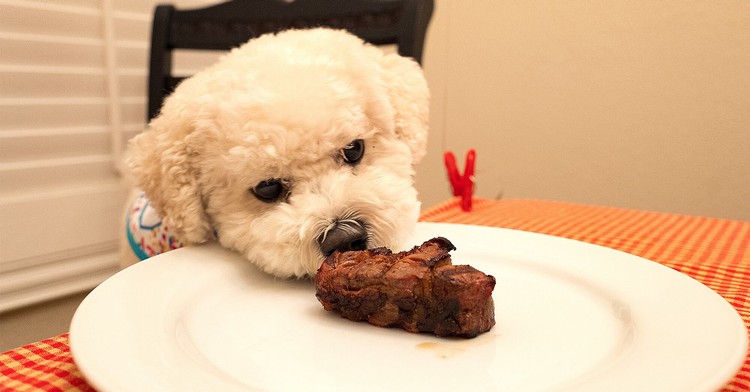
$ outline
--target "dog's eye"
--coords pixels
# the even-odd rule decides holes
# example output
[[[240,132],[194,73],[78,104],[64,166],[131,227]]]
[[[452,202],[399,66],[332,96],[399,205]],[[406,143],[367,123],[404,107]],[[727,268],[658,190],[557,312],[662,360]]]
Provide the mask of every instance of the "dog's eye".
[[[283,196],[285,197],[287,193],[287,186],[282,179],[270,179],[259,182],[256,186],[251,189],[256,198],[264,202],[275,202]]]
[[[355,164],[359,162],[362,158],[364,154],[365,150],[365,145],[364,140],[360,139],[356,139],[342,149],[341,151],[344,161],[350,164]]]

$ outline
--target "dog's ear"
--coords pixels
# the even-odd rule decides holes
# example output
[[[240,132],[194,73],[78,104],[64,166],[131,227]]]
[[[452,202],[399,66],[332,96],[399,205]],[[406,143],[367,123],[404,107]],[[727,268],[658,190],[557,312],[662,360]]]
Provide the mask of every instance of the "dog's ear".
[[[144,190],[152,205],[162,218],[165,225],[181,240],[187,243],[201,243],[210,239],[212,231],[209,221],[204,209],[195,171],[191,166],[191,155],[195,153],[190,141],[193,135],[190,123],[184,116],[172,116],[168,112],[162,114],[151,122],[149,129],[133,138],[129,144],[127,162],[134,184]]]
[[[426,153],[427,136],[429,127],[429,102],[430,96],[427,83],[421,68],[414,60],[395,54],[387,54],[381,57],[381,64],[391,103],[395,111],[394,125],[397,136],[407,142],[412,152],[414,164],[418,163]]]

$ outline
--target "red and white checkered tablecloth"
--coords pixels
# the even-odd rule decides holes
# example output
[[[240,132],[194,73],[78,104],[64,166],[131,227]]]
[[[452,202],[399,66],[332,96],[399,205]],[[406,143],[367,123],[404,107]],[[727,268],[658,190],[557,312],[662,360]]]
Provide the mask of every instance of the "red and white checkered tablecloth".
[[[515,229],[553,235],[605,246],[623,251],[658,262],[693,277],[723,296],[738,312],[750,329],[750,222],[738,221],[606,207],[599,207],[555,202],[517,199],[500,201],[475,199],[473,212],[467,213],[460,210],[457,200],[450,200],[424,211],[421,216],[422,221],[471,224]],[[0,391],[32,390],[49,391],[92,391],[75,365],[69,350],[67,333],[59,336],[37,342],[0,354]],[[724,387],[723,391],[750,391],[750,357],[745,362],[737,375]]]

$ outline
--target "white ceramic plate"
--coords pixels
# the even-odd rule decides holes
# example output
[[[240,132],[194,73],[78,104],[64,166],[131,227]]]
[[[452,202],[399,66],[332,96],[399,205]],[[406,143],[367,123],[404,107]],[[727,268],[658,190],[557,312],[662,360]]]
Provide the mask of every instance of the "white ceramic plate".
[[[628,254],[575,241],[519,231],[475,226],[421,223],[412,242],[416,244],[435,236],[448,237],[456,246],[453,264],[470,264],[496,277],[495,301],[497,326],[475,339],[445,339],[348,321],[324,310],[315,297],[311,281],[285,281],[266,276],[234,254],[214,245],[185,248],[160,255],[120,272],[93,291],[78,308],[70,328],[71,346],[75,361],[89,382],[100,391],[271,390],[441,391],[474,390],[527,391],[556,390],[593,391],[707,391],[719,388],[738,371],[747,350],[747,331],[739,315],[724,299],[697,281],[664,266]]]

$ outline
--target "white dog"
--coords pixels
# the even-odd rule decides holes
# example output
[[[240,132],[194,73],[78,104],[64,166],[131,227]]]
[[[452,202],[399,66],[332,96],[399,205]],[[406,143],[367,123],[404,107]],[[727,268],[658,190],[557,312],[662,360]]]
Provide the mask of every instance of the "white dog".
[[[335,251],[384,246],[400,249],[416,225],[420,206],[414,186],[414,166],[425,153],[428,128],[428,88],[418,63],[395,54],[387,54],[344,31],[321,29],[295,30],[259,37],[227,54],[214,65],[184,81],[166,101],[159,116],[149,124],[149,129],[130,141],[127,160],[135,185],[144,191],[154,210],[163,218],[163,223],[182,244],[196,244],[216,239],[223,247],[237,251],[264,271],[282,277],[299,277],[314,275],[325,256]]]

